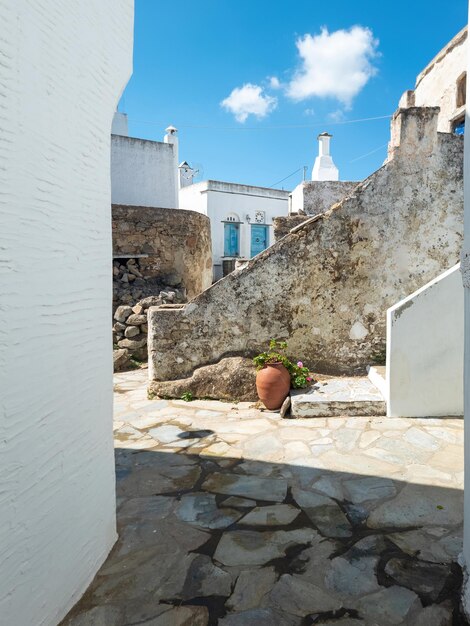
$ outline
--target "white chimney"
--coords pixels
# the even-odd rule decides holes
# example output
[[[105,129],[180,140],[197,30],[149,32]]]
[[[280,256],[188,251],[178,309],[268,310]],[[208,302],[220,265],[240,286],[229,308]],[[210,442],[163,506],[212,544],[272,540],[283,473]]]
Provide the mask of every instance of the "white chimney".
[[[333,161],[332,157],[330,155],[330,140],[332,136],[328,132],[324,132],[318,135],[319,147],[319,153],[315,160],[314,166],[312,172],[312,181],[339,181],[339,172]]]
[[[179,162],[178,153],[178,139],[177,130],[174,126],[170,125],[165,129],[166,133],[164,137],[164,143],[171,144],[173,145],[173,174],[174,178],[175,198],[175,208],[179,208],[179,171],[178,166]]]

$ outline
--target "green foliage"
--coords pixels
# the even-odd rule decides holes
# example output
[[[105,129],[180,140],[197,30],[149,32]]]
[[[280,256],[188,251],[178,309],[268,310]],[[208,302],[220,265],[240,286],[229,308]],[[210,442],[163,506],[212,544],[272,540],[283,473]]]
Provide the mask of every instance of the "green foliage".
[[[183,401],[190,402],[194,400],[192,392],[188,391],[187,391],[182,394],[181,398]]]
[[[136,358],[131,356],[130,359],[130,364],[133,369],[137,369],[141,367],[143,363],[143,362]]]
[[[291,387],[295,389],[307,387],[313,380],[307,367],[304,367],[301,361],[294,363],[287,357],[286,353],[288,345],[287,342],[271,339],[269,343],[269,350],[261,353],[254,357],[253,362],[258,371],[267,365],[277,363],[281,363],[289,372],[291,380]]]

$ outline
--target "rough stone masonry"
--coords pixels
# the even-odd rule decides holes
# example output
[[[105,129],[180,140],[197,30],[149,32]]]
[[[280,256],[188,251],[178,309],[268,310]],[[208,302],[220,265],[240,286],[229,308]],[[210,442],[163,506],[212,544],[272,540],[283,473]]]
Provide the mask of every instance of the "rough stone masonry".
[[[170,303],[182,303],[210,286],[212,278],[212,256],[209,218],[194,211],[143,207],[112,205],[113,245],[113,319],[114,371],[120,371],[129,367],[132,359],[147,361],[147,309],[152,306]]]
[[[159,281],[164,284],[175,286],[182,285],[186,290],[188,297],[192,298],[211,285],[212,279],[212,255],[209,217],[196,212],[183,210],[113,205],[112,210],[113,244],[113,257],[119,259],[138,258],[139,272],[138,278]],[[157,295],[145,293],[138,297],[149,295]],[[134,282],[131,271],[129,278]]]
[[[456,263],[459,256],[463,227],[463,138],[437,131],[438,108],[410,108],[398,110],[392,123],[394,128],[391,160],[356,187],[352,194],[323,214],[312,218],[251,261],[242,269],[219,281],[182,308],[151,308],[149,314],[150,381],[163,381],[186,378],[198,368],[234,356],[250,356],[264,348],[271,337],[288,339],[290,356],[303,359],[313,371],[350,374],[363,372],[374,353],[385,345],[386,309]]]

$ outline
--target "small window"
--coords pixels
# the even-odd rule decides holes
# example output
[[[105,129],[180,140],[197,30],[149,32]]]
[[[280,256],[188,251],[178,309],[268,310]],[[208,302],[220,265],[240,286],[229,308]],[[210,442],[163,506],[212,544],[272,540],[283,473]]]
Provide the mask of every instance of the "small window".
[[[456,105],[458,109],[466,104],[466,71],[457,79],[457,88]]]
[[[224,221],[227,222],[239,223],[240,221],[240,220],[237,214],[233,213],[229,213],[231,214],[228,214]]]
[[[458,120],[453,121],[452,130],[454,134],[459,135],[464,135],[465,133],[465,116],[461,116]]]

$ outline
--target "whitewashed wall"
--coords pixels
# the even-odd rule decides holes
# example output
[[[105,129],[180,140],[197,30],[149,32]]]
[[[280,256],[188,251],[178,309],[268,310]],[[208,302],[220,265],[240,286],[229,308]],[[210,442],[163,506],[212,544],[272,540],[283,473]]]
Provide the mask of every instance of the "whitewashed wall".
[[[175,148],[172,144],[116,135],[112,135],[111,164],[112,196],[112,203],[124,205],[169,208],[177,208],[178,204],[177,189],[177,159],[174,155]]]
[[[287,216],[289,192],[287,191],[209,180],[180,189],[179,195],[180,201],[180,208],[198,211],[207,215],[211,221],[211,228],[214,274],[214,279],[222,278],[222,262],[224,254],[224,221],[229,216],[236,216],[240,221],[240,257],[251,259],[251,224],[256,224],[255,216],[258,211],[263,211],[265,215],[265,223],[268,227],[269,238],[268,245],[274,243],[273,226],[273,218],[280,216]]]
[[[114,459],[112,445],[112,351],[109,321],[111,314],[111,245],[110,134],[113,111],[132,70],[133,0],[40,0],[0,0],[0,90],[2,97],[0,116],[0,557],[0,623],[10,626],[55,626],[85,590],[115,541]]]
[[[438,126],[439,132],[451,132],[451,120],[457,112],[457,80],[467,68],[467,55],[468,39],[467,32],[465,28],[452,39],[436,56],[420,74],[417,78],[413,97],[413,92],[410,100],[410,92],[405,92],[398,106],[440,107]]]
[[[463,302],[464,296],[459,263],[395,305],[387,310],[387,383],[388,415],[392,417],[417,417],[463,415],[463,349],[464,323]]]

